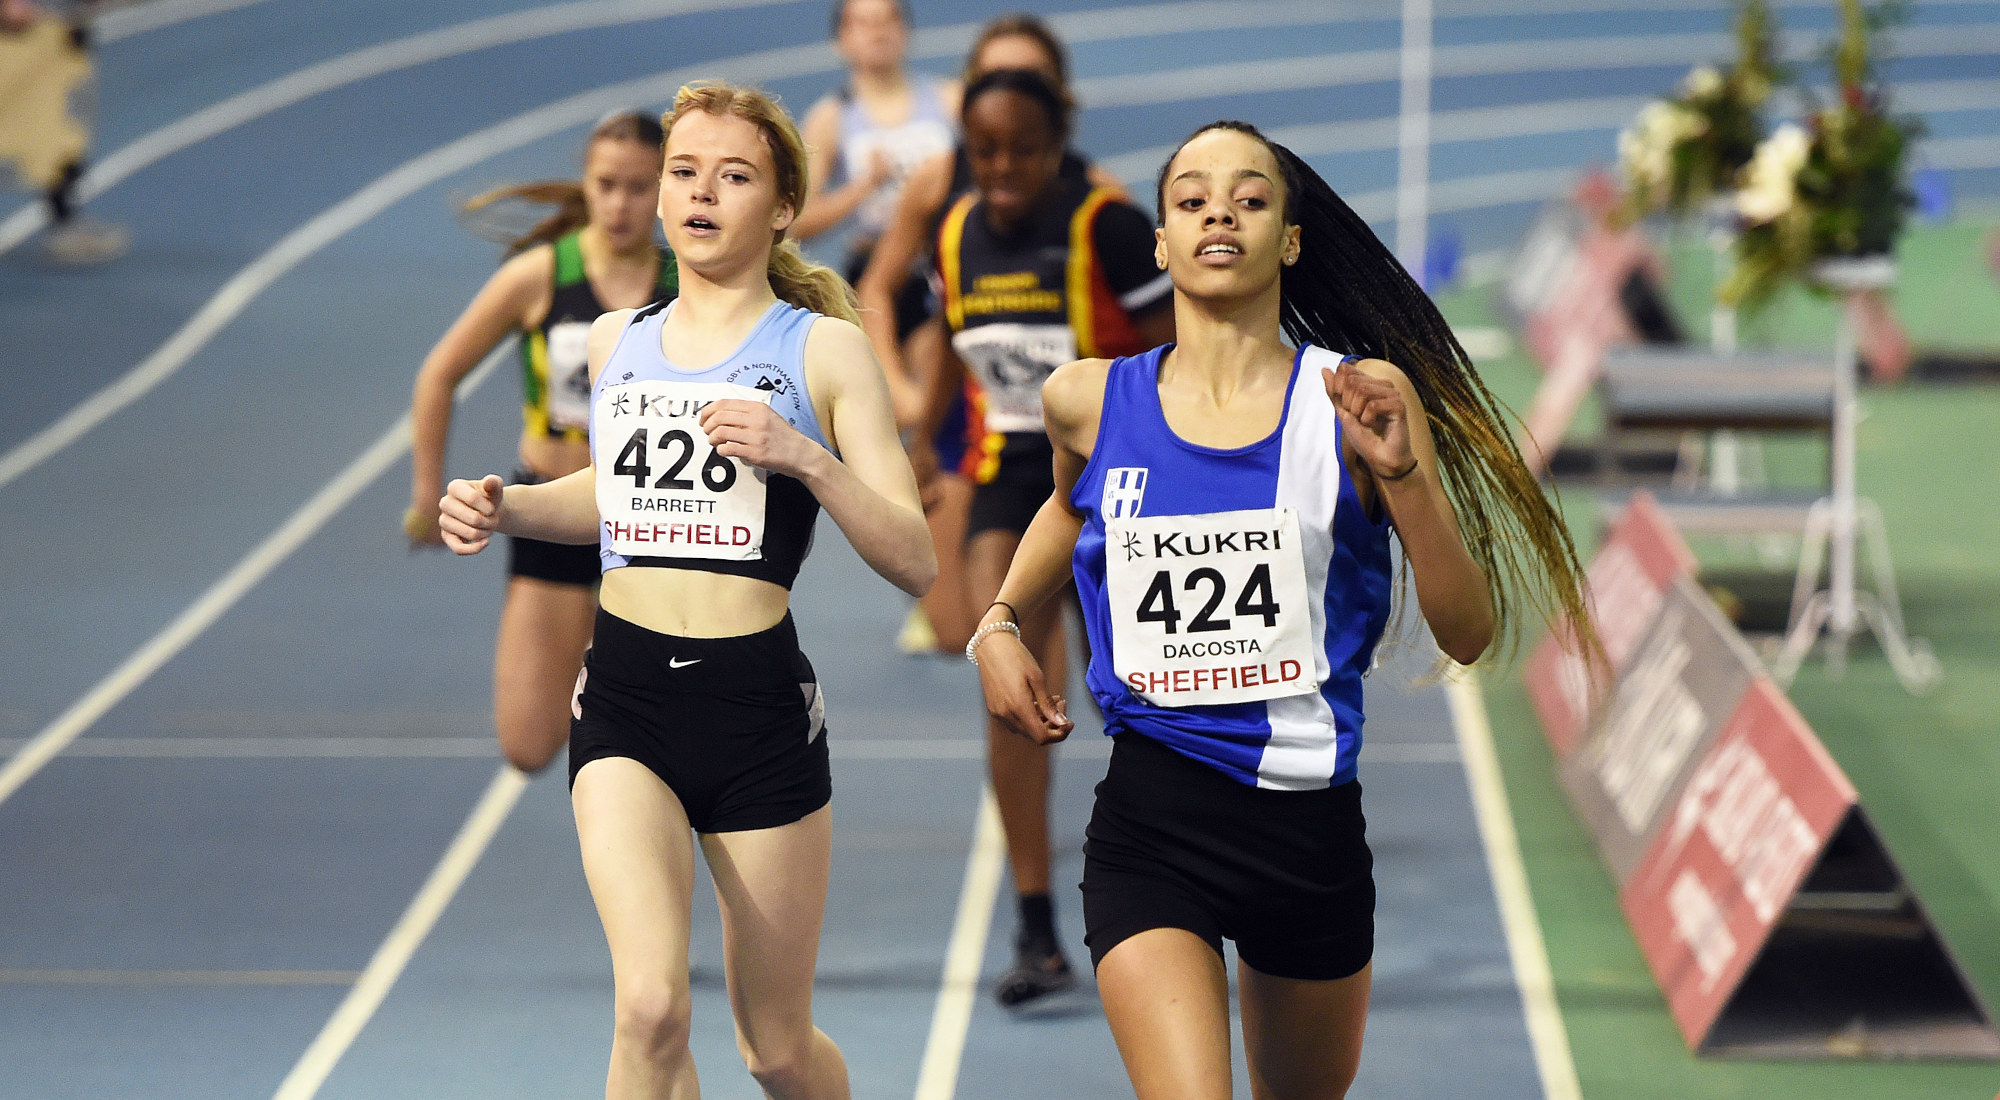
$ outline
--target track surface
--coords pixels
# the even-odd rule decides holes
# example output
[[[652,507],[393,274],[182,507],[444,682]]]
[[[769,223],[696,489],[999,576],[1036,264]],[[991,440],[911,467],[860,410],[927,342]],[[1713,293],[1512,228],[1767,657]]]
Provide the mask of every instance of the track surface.
[[[1,467],[0,732],[10,754],[65,721],[80,737],[0,800],[0,1096],[272,1096],[341,1003],[496,777],[488,722],[490,653],[502,562],[405,553],[397,527],[407,482],[394,435],[416,363],[496,260],[451,221],[448,199],[499,182],[568,174],[587,124],[611,105],[658,105],[681,77],[704,73],[764,82],[800,111],[836,80],[820,3],[745,2],[571,4],[537,30],[534,6],[497,0],[264,0],[112,40],[101,50],[100,162],[154,143],[90,208],[135,230],[133,254],[97,272],[54,272],[28,243],[0,256],[0,319],[9,399],[0,404],[0,464],[79,407],[97,411],[44,457]],[[798,588],[800,630],[830,690],[836,765],[836,873],[822,954],[818,1014],[846,1051],[859,1097],[911,1095],[925,1048],[982,783],[972,677],[962,664],[897,657],[888,645],[905,607],[829,530]],[[531,782],[412,959],[318,1091],[322,1097],[590,1095],[599,1089],[609,1030],[609,964],[579,870],[563,780],[555,773]],[[1375,997],[1359,1098],[1541,1095],[1443,697],[1399,686],[1394,671],[1371,682],[1364,774],[1381,890]],[[1374,4],[1229,1],[1130,9],[1063,7],[1086,107],[1078,143],[1145,188],[1163,146],[1214,116],[1246,116],[1294,141],[1385,233],[1392,231],[1399,22]],[[1504,247],[1573,169],[1608,157],[1612,132],[1644,97],[1726,47],[1719,7],[1494,1],[1437,5],[1430,232],[1455,232],[1474,253]],[[1919,4],[1892,73],[1930,119],[1939,164],[1965,195],[2000,191],[2000,3]],[[1129,1095],[1108,1031],[1089,992],[1032,1019],[1008,1018],[980,993],[966,1037],[958,1097]],[[697,895],[695,1052],[711,1097],[757,1096],[733,1050],[712,901]],[[517,423],[508,363],[460,407],[452,470],[506,470]],[[1083,729],[1061,761],[1055,815],[1060,883],[1069,883],[1104,745]],[[946,72],[987,6],[935,0],[920,5],[922,67]],[[174,148],[156,135],[244,94],[265,105]],[[983,957],[988,980],[1004,963],[1011,919],[1001,903]],[[104,390],[148,362],[156,385],[116,402]],[[1083,958],[1074,890],[1057,899],[1074,958]],[[307,537],[252,555],[304,507]],[[1823,27],[1823,9],[1786,8],[1792,28]],[[354,491],[323,498],[344,470]]]

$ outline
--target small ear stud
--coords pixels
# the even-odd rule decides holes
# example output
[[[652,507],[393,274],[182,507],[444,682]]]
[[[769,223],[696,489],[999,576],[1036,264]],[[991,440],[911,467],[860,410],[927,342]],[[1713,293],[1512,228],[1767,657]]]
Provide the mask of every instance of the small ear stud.
[[[1167,260],[1163,257],[1155,256],[1156,265],[1159,270],[1166,270],[1168,266]]]
[[[1282,261],[1287,266],[1295,264],[1299,256],[1296,253],[1285,256]]]

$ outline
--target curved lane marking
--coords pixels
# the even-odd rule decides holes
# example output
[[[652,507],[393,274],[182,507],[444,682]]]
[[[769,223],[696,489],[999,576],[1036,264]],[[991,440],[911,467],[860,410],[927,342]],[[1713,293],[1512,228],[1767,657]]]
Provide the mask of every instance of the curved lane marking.
[[[796,2],[792,0],[581,0],[462,23],[378,44],[315,63],[201,109],[150,132],[110,154],[91,167],[78,186],[78,199],[87,203],[145,167],[203,141],[308,98],[381,75],[472,52],[573,32],[654,20],[703,11],[729,10]],[[45,225],[46,213],[39,203],[22,208],[0,223],[0,254],[18,245]]]
[[[388,72],[468,52],[573,31],[651,20],[693,11],[734,9],[789,0],[582,0],[459,24],[380,44],[326,60],[207,107],[145,135],[97,163],[80,183],[79,196],[85,203],[157,160],[310,96]],[[1262,4],[1231,0],[1200,1],[1065,13],[1052,18],[1073,41],[1135,37],[1132,27],[1144,26],[1147,34],[1166,34],[1204,26],[1203,15],[1225,16],[1232,27],[1340,24],[1384,20],[1380,5],[1362,0],[1278,0]],[[1393,79],[1398,50],[1386,50],[1199,68],[1080,82],[1085,102],[1097,107],[1181,100],[1188,86],[1227,85],[1244,73],[1262,73],[1260,90],[1331,86],[1325,79],[1329,62],[1368,71],[1386,64]],[[1897,46],[1908,54],[1914,41],[1934,47],[1917,53],[1990,53],[1996,50],[1991,38],[1966,31],[2000,32],[2000,28],[1923,27],[1901,32]],[[1584,13],[1554,0],[1531,0],[1525,3],[1486,3],[1437,17],[1442,19]],[[0,254],[12,249],[41,229],[47,220],[40,203],[30,203],[0,221]],[[185,19],[263,0],[184,0]],[[1653,42],[1700,38],[1704,47],[1692,57],[1710,56],[1728,45],[1727,35],[1657,35]],[[1646,11],[1650,3],[1612,4],[1599,0],[1588,11]],[[1566,60],[1574,54],[1555,40],[1539,54]],[[1456,48],[1469,51],[1537,45],[1529,42]],[[1995,6],[1992,0],[1947,0],[1968,6]],[[159,0],[159,9],[183,0]],[[1716,3],[1700,3],[1695,8],[1721,7]],[[1440,76],[1474,75],[1441,71]]]
[[[99,43],[106,44],[144,33],[204,17],[258,5],[268,0],[152,0],[109,12],[93,21],[93,31]]]

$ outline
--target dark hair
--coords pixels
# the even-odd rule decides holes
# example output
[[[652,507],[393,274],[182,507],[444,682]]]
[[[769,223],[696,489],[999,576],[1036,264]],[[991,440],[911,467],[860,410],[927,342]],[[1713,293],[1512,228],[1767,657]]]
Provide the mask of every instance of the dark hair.
[[[1436,445],[1440,478],[1454,503],[1467,549],[1486,574],[1495,615],[1496,635],[1509,644],[1518,641],[1516,605],[1522,598],[1551,621],[1557,611],[1567,614],[1588,654],[1601,654],[1583,599],[1582,570],[1568,529],[1527,467],[1504,424],[1506,411],[1486,388],[1451,329],[1427,295],[1370,228],[1307,163],[1248,123],[1225,119],[1191,133],[1162,167],[1156,184],[1163,225],[1168,174],[1181,148],[1203,133],[1220,129],[1248,135],[1271,150],[1284,180],[1283,221],[1302,231],[1297,262],[1280,270],[1281,327],[1290,340],[1393,363],[1403,371],[1423,403]]]
[[[850,0],[833,0],[830,11],[830,36],[837,38]],[[906,28],[910,27],[913,21],[912,13],[908,0],[891,0],[901,21]]]
[[[998,92],[1014,92],[1032,100],[1043,110],[1058,145],[1066,144],[1072,130],[1074,105],[1068,93],[1054,84],[1043,74],[1035,70],[1017,69],[998,69],[989,71],[976,79],[965,89],[961,101],[960,116],[962,120],[969,115],[972,105],[985,95]]]
[[[990,42],[1002,38],[1019,36],[1034,39],[1046,52],[1055,65],[1058,86],[1068,89],[1071,74],[1067,51],[1061,40],[1047,23],[1034,14],[1022,12],[999,16],[985,25],[967,53],[963,78],[968,84],[977,79],[973,67],[982,51]]]
[[[557,207],[556,211],[534,225],[531,229],[508,242],[508,255],[515,255],[543,243],[551,243],[589,223],[589,214],[582,186],[574,181],[546,181],[498,188],[478,195],[463,204],[462,213],[471,214],[495,203],[514,199]],[[663,155],[665,135],[658,118],[640,111],[621,111],[604,117],[593,128],[584,146],[585,156],[597,142],[606,140],[632,142],[655,150],[657,160]]]

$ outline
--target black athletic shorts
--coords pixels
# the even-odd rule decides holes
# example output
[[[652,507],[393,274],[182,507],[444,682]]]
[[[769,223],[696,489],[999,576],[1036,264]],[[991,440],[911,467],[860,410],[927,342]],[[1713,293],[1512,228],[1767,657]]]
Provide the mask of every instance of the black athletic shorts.
[[[1046,435],[1038,432],[1007,433],[997,456],[997,468],[977,483],[969,511],[967,538],[988,530],[1002,530],[1024,534],[1037,512],[1054,492],[1053,448]]]
[[[554,543],[508,535],[508,576],[525,577],[556,583],[594,588],[600,583],[602,568],[598,545],[594,544],[574,545]],[[545,479],[529,470],[521,467],[514,472],[512,483],[523,485],[541,484]]]
[[[645,629],[600,610],[572,710],[569,756],[571,784],[583,767],[594,760],[616,757],[633,759],[649,768],[676,794],[696,832],[715,833],[771,828],[796,822],[830,802],[831,784],[823,702],[814,672],[799,646],[792,618],[755,634],[718,638],[683,638]]]
[[[1106,777],[1096,788],[1096,804],[1086,833],[1083,893],[1086,940],[1095,966],[1121,941],[1157,927],[1190,930],[1220,953],[1222,938],[1235,940],[1240,960],[1267,976],[1328,981],[1353,975],[1370,961],[1373,947],[1375,891],[1358,781],[1318,791],[1281,791],[1244,785],[1139,733],[1118,734]]]

